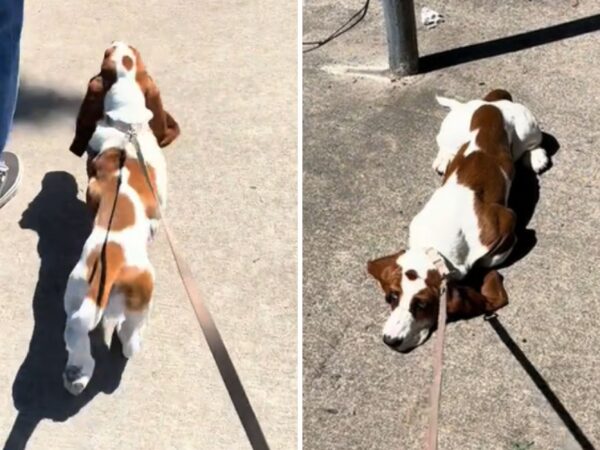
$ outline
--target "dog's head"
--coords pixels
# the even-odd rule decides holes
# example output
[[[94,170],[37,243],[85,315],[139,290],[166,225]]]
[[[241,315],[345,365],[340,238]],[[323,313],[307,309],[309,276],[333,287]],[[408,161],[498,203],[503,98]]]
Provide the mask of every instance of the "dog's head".
[[[105,113],[111,112],[112,118],[129,123],[148,122],[161,148],[168,145],[180,134],[179,125],[168,112],[164,110],[159,89],[149,74],[138,50],[124,43],[115,41],[104,52],[100,73],[92,78],[88,84],[88,88],[77,117],[76,133],[70,149],[75,154],[82,155],[85,150],[98,122]]]
[[[400,352],[407,352],[423,343],[428,337],[435,324],[439,308],[440,290],[442,278],[424,251],[420,250],[403,251],[368,262],[368,271],[380,284],[384,292],[386,302],[391,306],[391,312],[383,328],[383,339],[386,344]]]

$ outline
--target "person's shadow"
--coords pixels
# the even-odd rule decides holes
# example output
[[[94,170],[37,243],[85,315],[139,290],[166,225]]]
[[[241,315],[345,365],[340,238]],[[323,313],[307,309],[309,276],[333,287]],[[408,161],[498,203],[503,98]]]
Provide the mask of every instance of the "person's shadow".
[[[91,230],[92,218],[85,204],[77,198],[77,183],[72,175],[58,171],[47,173],[44,177],[41,190],[23,214],[19,224],[21,228],[35,231],[39,238],[37,249],[41,260],[38,280],[33,299],[34,328],[28,353],[20,368],[14,381],[12,391],[14,404],[18,414],[4,446],[5,450],[24,449],[30,437],[41,420],[65,421],[77,413],[100,392],[113,393],[118,386],[127,361],[122,355],[118,339],[113,339],[113,349],[106,349],[98,332],[92,332],[92,351],[97,365],[92,379],[81,395],[74,397],[63,388],[62,373],[67,357],[63,337],[65,315],[63,305],[63,296],[69,274],[79,258],[83,245]]]

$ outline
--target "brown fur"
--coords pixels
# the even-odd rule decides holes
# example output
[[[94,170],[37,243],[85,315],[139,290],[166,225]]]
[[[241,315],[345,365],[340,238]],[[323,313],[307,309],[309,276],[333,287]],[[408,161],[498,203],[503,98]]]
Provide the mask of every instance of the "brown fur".
[[[101,258],[102,249],[100,246],[90,253],[86,262],[88,273],[88,279],[89,287],[87,296],[95,301],[100,308],[104,308],[108,305],[108,300],[111,288],[117,279],[124,264],[124,255],[123,250],[120,245],[112,242],[108,242],[105,251],[105,266]],[[103,265],[105,269],[104,288],[100,296],[100,287],[102,280],[102,271]]]
[[[481,149],[466,156],[464,155],[469,143],[463,145],[456,156],[450,164],[444,177],[444,183],[455,172],[459,183],[466,186],[473,190],[475,194],[475,201],[474,208],[479,220],[481,242],[490,250],[490,255],[506,252],[515,242],[514,234],[516,221],[515,213],[506,206],[506,199],[507,181],[504,174],[511,180],[514,175],[514,165],[510,151],[508,137],[504,128],[504,120],[499,109],[491,105],[483,105],[475,111],[470,126],[471,130],[479,130],[476,139],[476,144]]]
[[[386,296],[387,299],[390,294],[396,294],[398,300],[402,294],[401,280],[402,274],[402,268],[396,262],[399,256],[404,252],[402,251],[397,253],[376,259],[368,262],[367,267],[368,273],[374,277],[378,281]],[[399,304],[394,301],[391,305],[393,310]]]
[[[513,101],[512,95],[507,91],[502,89],[495,89],[491,91],[482,99],[485,101],[491,102],[495,101],[504,100]]]
[[[136,268],[128,267],[122,270],[120,275],[115,284],[115,288],[121,291],[125,295],[127,309],[134,311],[141,311],[148,307],[151,299],[154,285],[152,275],[147,271],[142,271]]]
[[[96,216],[96,222],[106,227],[113,208],[117,186],[119,166],[124,150],[113,148],[104,151],[91,161],[88,173],[90,177],[86,198],[87,204]],[[140,162],[134,158],[126,158],[123,163],[129,174],[127,183],[134,189],[145,207],[145,211],[148,218],[158,218],[158,210],[156,201],[146,181]],[[134,224],[134,208],[131,200],[124,195],[119,194],[112,223],[110,229],[118,231]],[[155,173],[152,167],[147,168],[151,183],[155,192],[157,188],[155,182]]]

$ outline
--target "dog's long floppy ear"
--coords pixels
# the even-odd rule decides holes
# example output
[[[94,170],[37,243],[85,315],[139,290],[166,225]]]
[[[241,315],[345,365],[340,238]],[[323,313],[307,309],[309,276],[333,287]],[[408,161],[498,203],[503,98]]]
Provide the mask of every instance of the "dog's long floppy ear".
[[[402,251],[383,257],[373,260],[367,262],[367,272],[378,281],[386,294],[391,290],[399,290],[400,288],[399,284],[402,269],[400,267],[397,263],[398,257],[405,252]]]
[[[512,95],[507,91],[503,89],[495,89],[491,91],[482,99],[485,101],[491,102],[495,101],[504,100],[513,101]]]
[[[180,129],[178,124],[175,120],[163,107],[162,101],[158,87],[154,81],[144,68],[143,65],[139,65],[136,77],[137,82],[141,87],[145,97],[146,107],[152,111],[153,117],[150,121],[150,126],[158,142],[160,147],[164,147],[170,144],[180,133]],[[136,50],[136,55],[140,55]],[[139,62],[139,56],[137,56]]]
[[[448,292],[449,294],[447,308],[449,316],[454,319],[474,317],[486,313],[491,313],[499,309],[508,304],[508,297],[504,287],[502,277],[497,271],[493,270],[486,274],[481,288],[481,292],[469,286],[460,286],[451,281],[448,285]]]
[[[86,93],[81,105],[77,116],[75,136],[69,148],[71,152],[78,156],[82,156],[85,151],[89,141],[95,130],[97,121],[101,119],[103,115],[103,104],[105,95],[112,83],[101,74],[98,74],[90,79]]]

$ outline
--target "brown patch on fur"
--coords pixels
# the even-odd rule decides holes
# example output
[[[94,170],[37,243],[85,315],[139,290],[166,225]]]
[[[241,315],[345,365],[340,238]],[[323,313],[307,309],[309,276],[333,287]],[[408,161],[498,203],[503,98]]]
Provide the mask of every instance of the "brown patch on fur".
[[[116,280],[124,264],[124,255],[123,250],[119,244],[112,242],[108,242],[104,253],[105,257],[104,262],[102,256],[102,246],[99,246],[90,253],[86,261],[89,288],[88,289],[87,296],[96,302],[101,309],[107,306],[108,300],[112,286]],[[102,281],[102,273],[103,267],[105,268],[104,272],[105,276]],[[104,289],[100,288],[103,280],[104,282]]]
[[[122,63],[126,70],[131,70],[133,66],[133,60],[128,56],[126,55],[122,57]]]
[[[477,109],[473,115],[470,130],[479,130],[474,142],[480,149],[464,156],[469,143],[464,144],[454,159],[450,164],[444,178],[444,184],[451,174],[456,173],[458,183],[470,188],[475,193],[474,208],[479,221],[480,235],[481,242],[490,250],[490,255],[506,252],[514,243],[515,217],[514,212],[506,207],[507,176],[510,181],[514,175],[514,165],[502,114],[499,109],[491,105],[484,105]]]
[[[507,91],[503,89],[495,89],[491,91],[482,99],[485,101],[491,102],[495,101],[504,100],[513,101],[512,95]]]
[[[110,88],[116,79],[116,75],[112,76],[105,76],[98,74],[90,79],[87,90],[79,110],[76,121],[76,129],[74,138],[69,148],[69,150],[78,156],[82,156],[95,130],[97,122],[102,118],[104,109],[104,98],[106,93]]]
[[[91,176],[88,185],[86,199],[90,208],[97,216],[95,222],[103,227],[107,226],[112,211],[117,188],[119,166],[124,155],[124,150],[113,148],[104,151],[90,162],[91,168],[88,172]],[[135,158],[126,158],[123,163],[123,167],[127,169],[129,173],[127,183],[138,195],[144,206],[147,218],[158,218],[158,207],[145,178],[140,162]],[[119,194],[111,229],[117,231],[128,227],[134,224],[135,216],[133,203],[126,195]],[[148,172],[154,191],[157,192],[155,171],[152,167],[148,167]]]
[[[425,281],[426,287],[417,292],[410,301],[409,310],[415,319],[416,320],[427,320],[430,322],[435,323],[439,308],[440,292],[442,278],[440,274],[437,270],[429,269]]]
[[[403,251],[374,260],[367,262],[367,272],[378,281],[386,296],[386,301],[390,295],[395,296],[396,300],[393,302],[389,302],[394,310],[397,305],[397,299],[401,298],[402,292],[401,282],[402,274],[402,268],[396,262],[399,256],[405,252]]]
[[[135,210],[132,202],[125,194],[118,194],[112,222],[110,224],[111,231],[121,231],[135,225]],[[111,214],[113,209],[114,195],[116,191],[116,185],[115,190],[108,193],[104,190],[103,194],[109,199],[113,198],[109,205],[109,201],[104,202],[101,199],[96,216],[96,223],[104,227],[104,223],[108,226]]]
[[[146,67],[141,58],[140,52],[136,48],[129,46],[136,58],[137,67],[136,74],[136,80],[140,87],[145,97],[146,103],[146,107],[152,111],[153,117],[149,123],[152,130],[157,139],[159,146],[164,147],[170,144],[180,133],[180,129],[178,124],[170,114],[164,110],[160,92],[156,84],[152,78],[147,72]]]
[[[509,250],[515,242],[516,215],[511,209],[499,204],[488,204],[480,202],[476,202],[476,212],[478,217],[480,230],[480,240],[490,251],[489,255],[500,254]]]
[[[140,311],[147,308],[151,299],[154,285],[152,275],[148,271],[130,267],[126,267],[122,271],[114,286],[125,295],[125,302],[128,309],[134,311]]]
[[[132,226],[135,222],[135,211],[133,203],[126,195],[117,192],[118,182],[118,173],[121,160],[124,156],[123,150],[117,149],[108,149],[96,157],[92,162],[95,174],[90,180],[88,184],[87,197],[88,203],[91,209],[96,211],[96,215],[95,224],[104,228],[108,228],[111,216],[113,216],[110,226],[111,231],[119,231]]]

